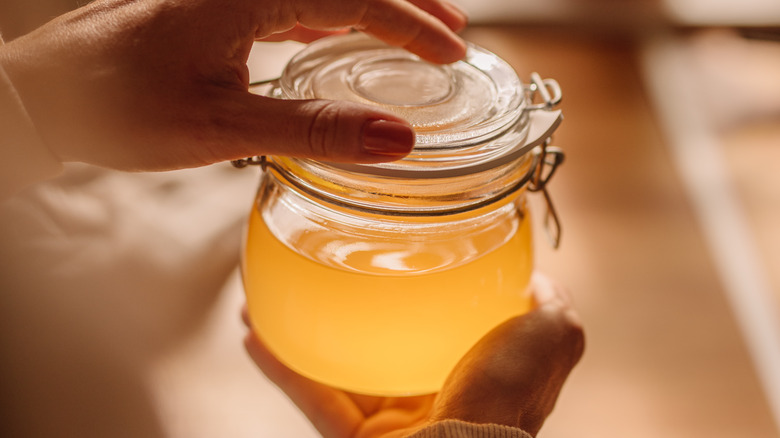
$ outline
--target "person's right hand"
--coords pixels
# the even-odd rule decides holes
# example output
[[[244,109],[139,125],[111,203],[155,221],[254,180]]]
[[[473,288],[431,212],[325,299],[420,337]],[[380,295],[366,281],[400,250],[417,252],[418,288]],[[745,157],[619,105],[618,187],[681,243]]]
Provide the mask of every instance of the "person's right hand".
[[[0,64],[6,71],[46,146],[63,161],[79,161],[124,170],[162,170],[191,167],[251,156],[268,154],[307,157],[335,161],[374,162],[398,159],[412,150],[415,133],[403,119],[378,109],[345,102],[319,101],[282,101],[249,94],[247,60],[253,41],[291,38],[306,40],[352,27],[409,50],[430,61],[440,63],[454,62],[465,55],[465,43],[453,33],[466,25],[466,17],[445,0],[143,0],[97,0],[0,47]]]

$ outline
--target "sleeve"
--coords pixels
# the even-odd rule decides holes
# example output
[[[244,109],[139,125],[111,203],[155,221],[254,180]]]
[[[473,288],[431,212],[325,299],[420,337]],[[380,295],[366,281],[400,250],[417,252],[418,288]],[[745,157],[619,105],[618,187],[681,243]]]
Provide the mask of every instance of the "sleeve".
[[[55,176],[62,171],[63,166],[60,160],[48,149],[39,136],[19,96],[4,69],[0,64],[0,201],[11,196],[26,186]],[[4,44],[0,36],[0,51]]]
[[[455,420],[444,420],[432,424],[404,438],[534,438],[530,434],[520,429],[508,426],[493,424],[478,424]]]

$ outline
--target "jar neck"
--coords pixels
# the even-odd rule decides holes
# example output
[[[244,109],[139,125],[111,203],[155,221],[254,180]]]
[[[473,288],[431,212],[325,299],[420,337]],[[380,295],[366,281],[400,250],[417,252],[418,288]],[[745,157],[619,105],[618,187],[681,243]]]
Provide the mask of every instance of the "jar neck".
[[[311,160],[282,157],[269,157],[267,168],[277,178],[302,195],[333,208],[350,210],[386,216],[417,217],[454,215],[495,209],[513,200],[525,191],[531,178],[537,161],[535,154],[527,154],[520,158],[492,169],[455,176],[427,178],[398,177],[355,172],[338,168],[326,163]]]

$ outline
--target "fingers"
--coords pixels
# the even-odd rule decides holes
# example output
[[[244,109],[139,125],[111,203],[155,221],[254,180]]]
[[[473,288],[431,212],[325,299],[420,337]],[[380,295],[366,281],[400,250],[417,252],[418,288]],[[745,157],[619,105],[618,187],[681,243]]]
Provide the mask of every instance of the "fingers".
[[[264,38],[276,32],[289,30],[290,24],[298,23],[310,29],[330,30],[346,27],[352,27],[372,35],[392,45],[403,47],[429,61],[439,63],[448,63],[456,61],[465,56],[466,47],[464,42],[455,34],[455,30],[460,30],[465,26],[466,17],[459,9],[442,0],[415,0],[415,4],[402,0],[344,0],[336,2],[327,2],[320,0],[297,0],[281,9],[286,15],[276,18],[276,24],[271,26],[261,26],[257,38]]]
[[[493,423],[519,427],[535,436],[552,410],[561,389],[571,371],[582,356],[584,345],[584,337],[578,318],[562,295],[562,289],[545,279],[539,279],[543,292],[536,292],[541,305],[529,314],[511,319],[490,332],[461,361],[448,379],[437,403],[435,414],[436,419],[452,418],[479,423]]]
[[[363,420],[363,415],[358,408],[346,394],[310,380],[296,373],[277,360],[259,339],[250,331],[244,338],[245,347],[250,356],[267,377],[283,391],[307,417],[324,438],[338,438],[352,436]]]
[[[245,305],[240,316],[250,330],[244,340],[245,347],[252,359],[271,381],[276,384],[307,417],[324,438],[338,438],[358,436],[366,437],[381,436],[405,436],[404,431],[423,422],[428,415],[434,399],[432,394],[413,397],[390,398],[353,394],[331,388],[308,379],[296,373],[282,364],[252,332],[250,318]]]
[[[449,28],[454,32],[458,32],[464,29],[468,22],[467,14],[455,4],[446,1],[430,0],[409,0],[409,2],[437,18],[443,22]]]
[[[416,54],[429,61],[437,63],[449,63],[461,59],[465,54],[466,49],[465,44],[447,25],[440,17],[436,17],[405,1],[390,1],[377,0],[368,2],[369,7],[355,27],[378,38],[383,40],[392,45],[402,47]],[[440,13],[448,22],[454,22],[452,15],[442,14],[446,9],[442,7],[437,7],[441,2],[430,0],[424,2],[429,9]],[[457,28],[465,25],[458,24]]]
[[[205,108],[214,108],[211,147],[202,148],[198,162],[209,163],[258,155],[282,155],[340,162],[374,163],[398,160],[412,151],[415,140],[414,130],[406,121],[378,109],[349,102],[303,101],[280,101],[246,94],[242,96],[232,95],[219,105],[201,106]],[[338,32],[345,26],[353,26],[395,45],[403,47],[432,62],[452,62],[465,56],[465,44],[453,31],[466,25],[466,17],[460,10],[443,0],[347,0],[326,3],[321,0],[295,0],[285,4],[274,19],[264,18],[274,24],[259,27],[254,36],[269,40],[292,39],[307,41]]]
[[[243,305],[241,311],[241,319],[243,323],[247,328],[251,328],[251,323],[249,315],[247,305]]]
[[[401,118],[371,107],[349,102],[312,100],[306,101],[272,99],[241,92],[231,92],[217,104],[213,105],[211,141],[216,147],[201,149],[215,155],[202,159],[209,162],[222,161],[257,155],[277,155],[312,158],[325,161],[344,162],[373,163],[396,160],[408,154],[415,144],[415,133],[411,126]]]

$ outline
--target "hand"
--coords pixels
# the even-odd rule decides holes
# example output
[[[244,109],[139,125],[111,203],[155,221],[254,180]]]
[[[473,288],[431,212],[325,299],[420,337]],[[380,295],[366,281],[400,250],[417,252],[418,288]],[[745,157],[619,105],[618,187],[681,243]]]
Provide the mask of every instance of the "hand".
[[[5,69],[45,143],[62,161],[80,161],[125,170],[162,170],[196,166],[255,155],[272,154],[307,157],[337,161],[373,162],[394,160],[410,152],[414,142],[414,132],[404,120],[380,110],[344,102],[314,101],[280,101],[249,94],[246,60],[255,39],[279,40],[289,38],[305,41],[352,27],[407,49],[432,62],[453,62],[465,55],[465,44],[453,33],[466,25],[466,17],[444,0],[130,0],[97,0],[0,47],[0,65]]]
[[[259,367],[301,410],[325,438],[365,438],[406,436],[433,422],[451,419],[483,424],[489,423],[517,427],[535,436],[551,412],[564,382],[582,355],[584,344],[583,332],[578,318],[562,288],[539,274],[534,277],[534,294],[537,304],[531,313],[510,319],[493,330],[468,352],[455,368],[438,395],[402,398],[386,398],[357,395],[334,389],[296,374],[277,360],[250,330],[245,339],[245,345],[251,357]],[[249,323],[244,311],[244,322]]]

